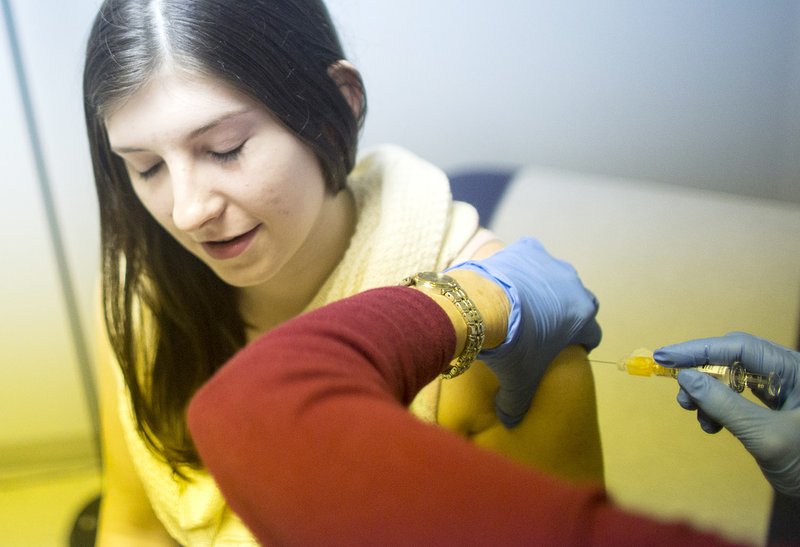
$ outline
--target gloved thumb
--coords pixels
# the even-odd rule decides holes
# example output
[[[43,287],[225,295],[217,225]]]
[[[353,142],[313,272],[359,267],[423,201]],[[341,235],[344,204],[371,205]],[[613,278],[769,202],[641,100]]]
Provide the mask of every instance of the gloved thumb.
[[[602,338],[602,330],[595,318],[589,321],[573,339],[570,343],[582,345],[589,353],[598,346]]]
[[[762,407],[748,400],[721,382],[706,374],[692,370],[682,370],[678,375],[678,383],[707,419],[709,418],[727,429],[748,447],[755,440],[760,437],[769,419],[771,411]]]
[[[533,396],[533,392],[529,390],[520,390],[506,389],[502,383],[495,397],[495,410],[498,417],[506,428],[511,428],[517,425],[522,419],[530,406]]]

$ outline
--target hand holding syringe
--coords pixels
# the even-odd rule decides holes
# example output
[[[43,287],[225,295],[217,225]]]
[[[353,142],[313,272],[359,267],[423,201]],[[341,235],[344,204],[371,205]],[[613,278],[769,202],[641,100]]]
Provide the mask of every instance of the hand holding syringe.
[[[681,387],[676,398],[681,407],[690,411],[697,411],[697,419],[704,431],[714,433],[724,427],[741,441],[745,449],[752,454],[768,480],[776,490],[788,495],[800,498],[800,389],[800,353],[770,341],[744,333],[733,333],[725,336],[692,340],[659,348],[653,356],[668,370],[675,369],[682,370],[677,379]],[[701,372],[709,363],[729,365],[735,369],[739,364],[746,369],[745,378],[731,369],[734,386],[755,385],[756,393],[770,408],[766,408],[738,394]],[[728,375],[722,379],[730,386],[732,380]],[[757,391],[763,385],[763,391]]]
[[[747,386],[768,408],[776,409],[780,401],[781,383],[780,377],[774,372],[765,375],[748,371],[741,363],[736,362],[731,365],[708,364],[690,368],[709,375],[727,385],[733,390],[741,394]],[[632,375],[643,376],[664,376],[676,378],[681,369],[662,366],[654,360],[652,351],[645,349],[637,349],[629,356],[620,360],[617,364],[620,369]]]

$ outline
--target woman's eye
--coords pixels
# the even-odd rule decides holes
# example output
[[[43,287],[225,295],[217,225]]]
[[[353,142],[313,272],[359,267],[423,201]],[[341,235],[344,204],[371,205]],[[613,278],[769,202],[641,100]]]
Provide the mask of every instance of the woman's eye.
[[[141,179],[146,180],[150,179],[155,176],[161,167],[162,163],[163,162],[159,162],[154,165],[148,169],[144,171],[138,172],[138,175]]]
[[[238,157],[242,150],[246,142],[246,140],[236,147],[230,150],[223,152],[218,152],[210,151],[209,154],[212,158],[221,163],[226,163],[234,160]]]

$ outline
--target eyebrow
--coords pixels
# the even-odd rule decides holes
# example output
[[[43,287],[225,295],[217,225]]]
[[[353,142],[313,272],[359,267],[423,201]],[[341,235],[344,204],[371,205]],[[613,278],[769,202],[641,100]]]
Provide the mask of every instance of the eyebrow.
[[[192,140],[213,129],[228,120],[250,112],[252,108],[248,107],[228,112],[223,114],[200,127],[193,130],[187,135],[186,140]],[[118,154],[142,152],[146,151],[146,149],[135,147],[120,147],[118,148],[112,147],[112,151]]]

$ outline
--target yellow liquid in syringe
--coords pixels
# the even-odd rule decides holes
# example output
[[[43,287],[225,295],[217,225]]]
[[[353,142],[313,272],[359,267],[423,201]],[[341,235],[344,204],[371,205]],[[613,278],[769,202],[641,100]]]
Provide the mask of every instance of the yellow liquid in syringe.
[[[662,366],[655,362],[652,355],[642,354],[637,350],[632,355],[621,360],[619,364],[620,368],[632,375],[643,376],[650,376],[655,375],[659,376],[676,377],[679,370]]]

